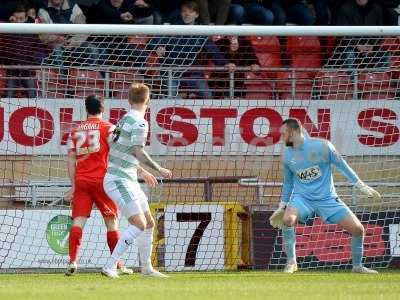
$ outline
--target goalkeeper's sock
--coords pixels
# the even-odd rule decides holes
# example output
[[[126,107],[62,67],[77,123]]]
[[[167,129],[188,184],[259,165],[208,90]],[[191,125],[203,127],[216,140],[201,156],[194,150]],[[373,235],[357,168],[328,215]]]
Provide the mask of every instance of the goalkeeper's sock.
[[[295,245],[296,241],[295,231],[294,227],[283,226],[282,233],[284,241],[285,250],[287,258],[287,262],[290,263],[296,263]]]
[[[143,233],[137,239],[137,243],[138,247],[140,264],[142,270],[148,270],[152,269],[151,260],[152,249],[153,235],[153,228],[148,228],[143,231]]]
[[[72,226],[70,231],[69,240],[69,253],[70,263],[72,262],[76,262],[79,252],[81,244],[82,236],[82,228],[78,226]]]
[[[133,225],[129,225],[124,231],[121,236],[111,255],[111,259],[109,261],[106,266],[107,269],[116,269],[117,267],[118,262],[127,250],[129,246],[133,243],[134,239],[138,237],[143,231],[137,227]]]
[[[362,266],[363,250],[363,243],[364,237],[363,235],[360,235],[356,236],[352,236],[351,244],[352,250],[352,261],[353,267],[360,267]]]
[[[107,242],[111,255],[116,246],[120,237],[120,231],[118,230],[114,230],[116,231],[108,231],[107,234]],[[124,264],[120,261],[118,261],[118,268],[122,267],[123,265]]]

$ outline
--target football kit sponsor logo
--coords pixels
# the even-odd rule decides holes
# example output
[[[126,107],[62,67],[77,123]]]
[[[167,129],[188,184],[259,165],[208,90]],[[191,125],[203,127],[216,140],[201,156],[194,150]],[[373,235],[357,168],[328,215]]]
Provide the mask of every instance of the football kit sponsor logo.
[[[313,166],[299,171],[297,171],[297,175],[301,182],[305,183],[309,183],[312,182],[318,178],[322,176],[322,174],[320,168],[317,166]]]

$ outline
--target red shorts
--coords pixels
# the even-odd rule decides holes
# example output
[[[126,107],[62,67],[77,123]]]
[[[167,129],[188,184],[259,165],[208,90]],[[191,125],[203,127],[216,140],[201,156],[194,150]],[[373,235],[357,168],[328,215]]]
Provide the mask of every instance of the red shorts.
[[[102,181],[94,182],[82,180],[75,180],[75,189],[72,202],[72,218],[79,217],[89,217],[93,207],[93,203],[98,208],[103,217],[118,217],[118,210],[117,206],[106,194],[104,190]]]

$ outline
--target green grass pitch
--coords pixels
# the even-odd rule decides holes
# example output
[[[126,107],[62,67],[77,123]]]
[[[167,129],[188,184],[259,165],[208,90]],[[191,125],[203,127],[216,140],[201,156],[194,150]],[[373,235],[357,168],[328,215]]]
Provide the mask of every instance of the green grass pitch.
[[[311,272],[305,271],[290,275],[277,272],[248,272],[173,273],[169,279],[147,278],[137,275],[122,277],[118,280],[109,279],[97,274],[78,274],[73,277],[66,277],[61,274],[0,274],[0,299],[26,300],[31,299],[48,300],[78,299],[111,300],[136,299],[146,300],[151,299],[185,300],[200,299],[226,299],[230,300],[243,299],[251,300],[256,299],[276,299],[280,300],[315,299],[400,299],[400,271],[385,271],[376,276],[357,274],[346,272]]]

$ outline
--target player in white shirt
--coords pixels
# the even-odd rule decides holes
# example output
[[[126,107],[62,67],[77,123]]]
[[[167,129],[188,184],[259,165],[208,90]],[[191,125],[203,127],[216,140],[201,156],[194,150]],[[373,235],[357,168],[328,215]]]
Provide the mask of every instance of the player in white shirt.
[[[163,168],[154,161],[144,149],[148,132],[148,123],[144,118],[150,99],[150,90],[145,84],[132,84],[129,92],[128,99],[131,109],[119,122],[114,132],[109,155],[109,164],[104,180],[104,188],[109,197],[117,204],[123,216],[127,218],[129,225],[122,234],[108,262],[102,269],[102,274],[112,278],[118,278],[117,269],[117,263],[136,238],[138,247],[142,274],[155,277],[168,277],[152,268],[151,260],[154,220],[150,212],[148,201],[137,180],[138,174],[150,187],[157,184],[156,177],[139,166],[141,164],[145,165],[158,172],[165,178],[171,178],[172,174],[170,170]]]

